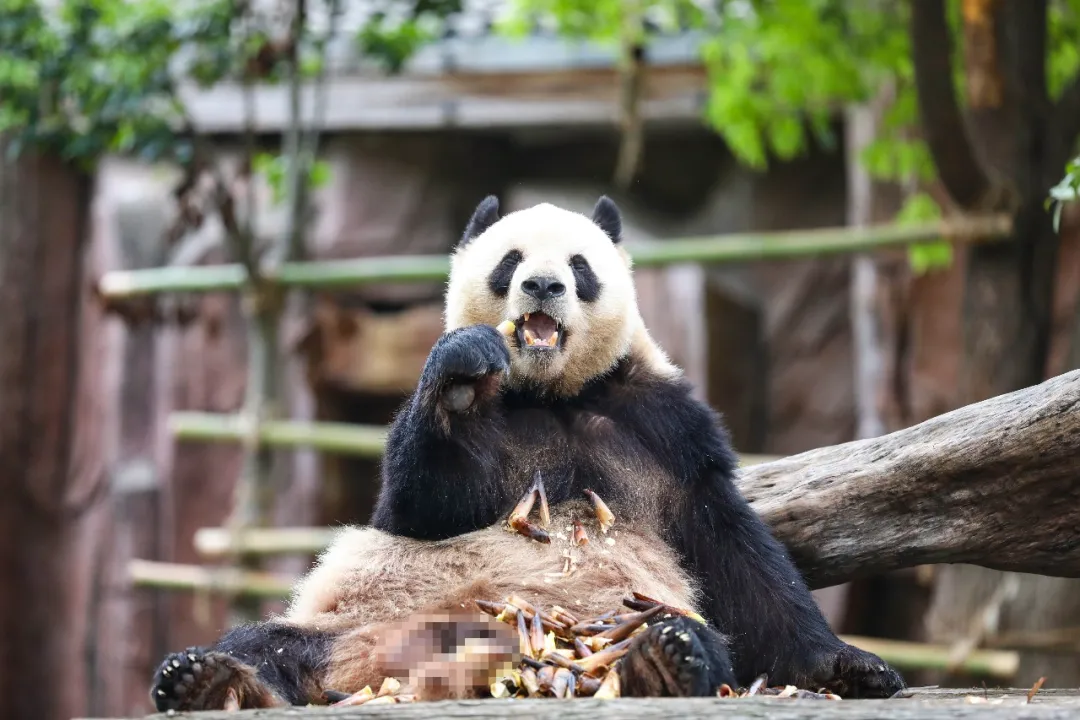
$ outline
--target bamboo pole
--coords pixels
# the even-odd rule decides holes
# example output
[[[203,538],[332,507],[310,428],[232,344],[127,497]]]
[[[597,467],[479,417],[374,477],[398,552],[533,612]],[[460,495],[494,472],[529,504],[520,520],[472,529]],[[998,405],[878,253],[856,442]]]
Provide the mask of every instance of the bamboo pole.
[[[263,420],[258,429],[258,439],[261,444],[274,447],[305,448],[346,455],[370,458],[382,457],[389,428],[381,426],[334,422],[312,422],[283,419]],[[222,414],[184,411],[171,413],[168,427],[175,438],[188,441],[232,443],[244,441],[250,429],[243,415]],[[745,466],[776,460],[779,456],[746,454],[740,456],[740,465]]]
[[[327,548],[337,531],[333,528],[325,527],[296,527],[292,528],[253,528],[245,530],[237,536],[237,549],[244,554],[275,556],[292,554],[309,555],[317,555]],[[231,539],[228,530],[223,528],[206,527],[197,530],[193,540],[196,551],[203,557],[215,559],[225,556],[230,550]]]
[[[958,670],[966,674],[1006,680],[1014,677],[1019,669],[1019,652],[1003,650],[974,650],[956,668],[951,665],[951,649],[949,645],[940,645],[858,636],[841,636],[842,640],[854,646],[877,655],[898,670]]]
[[[209,593],[219,593],[260,599],[277,600],[289,597],[295,579],[262,572],[240,570],[234,567],[209,568],[196,565],[188,565],[133,559],[128,563],[128,578],[134,586],[173,590],[191,590]]]
[[[328,452],[363,457],[376,458],[382,455],[388,429],[383,426],[377,426],[324,422],[314,423],[279,419],[263,421],[258,431],[260,444],[277,447],[306,447]],[[219,442],[241,442],[247,431],[243,416],[195,412],[175,412],[170,415],[169,426],[175,437],[181,440]]]
[[[654,267],[687,262],[722,263],[841,254],[904,246],[946,238],[954,242],[971,243],[996,240],[1009,235],[1012,222],[1007,214],[918,224],[830,228],[769,233],[738,233],[715,236],[686,238],[628,245],[635,264],[640,267]],[[414,255],[377,257],[347,260],[287,262],[265,271],[265,280],[289,287],[331,289],[387,282],[401,283],[445,280],[449,271],[449,257],[445,255]],[[168,267],[105,273],[98,283],[100,293],[106,298],[119,299],[159,293],[229,291],[243,287],[246,276],[241,265],[220,265],[209,267]]]

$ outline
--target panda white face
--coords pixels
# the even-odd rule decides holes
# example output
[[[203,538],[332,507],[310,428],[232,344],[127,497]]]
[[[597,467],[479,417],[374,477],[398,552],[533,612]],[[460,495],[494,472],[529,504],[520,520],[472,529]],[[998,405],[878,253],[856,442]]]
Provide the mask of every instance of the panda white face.
[[[446,306],[447,331],[479,323],[497,326],[510,320],[515,326],[510,335],[512,384],[554,389],[575,388],[610,369],[627,351],[640,322],[629,256],[619,244],[622,225],[616,205],[604,197],[598,202],[592,218],[545,203],[498,218],[498,202],[492,197],[481,203],[452,259]]]

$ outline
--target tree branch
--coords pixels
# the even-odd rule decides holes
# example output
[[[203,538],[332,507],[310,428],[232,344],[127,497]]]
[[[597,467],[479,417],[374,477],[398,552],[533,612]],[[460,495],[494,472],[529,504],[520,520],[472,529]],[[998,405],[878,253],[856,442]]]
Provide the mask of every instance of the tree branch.
[[[810,451],[788,458],[743,469],[739,487],[780,540],[786,544],[812,588],[822,588],[857,578],[922,564],[969,563],[993,569],[1080,578],[1080,458],[1075,451],[1075,438],[1080,436],[1080,371],[1073,371],[1031,387],[964,407],[888,435]]]
[[[951,53],[952,45],[945,12],[944,0],[914,0],[911,4],[910,35],[920,117],[924,135],[943,183],[954,202],[964,209],[981,209],[992,191],[992,183],[976,157],[958,105],[952,76]]]

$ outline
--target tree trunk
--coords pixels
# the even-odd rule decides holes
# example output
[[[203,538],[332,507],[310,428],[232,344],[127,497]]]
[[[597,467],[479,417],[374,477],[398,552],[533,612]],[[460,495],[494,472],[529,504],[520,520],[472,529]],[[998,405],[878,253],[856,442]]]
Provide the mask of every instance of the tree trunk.
[[[89,579],[84,549],[87,510],[94,506],[106,484],[100,460],[100,406],[93,395],[101,389],[95,374],[101,319],[88,299],[85,260],[89,181],[53,157],[25,155],[16,161],[0,163],[0,346],[0,495],[0,666],[0,718],[62,720],[84,713],[87,691],[85,642]]]
[[[960,209],[974,211],[1009,207],[1014,211],[1014,235],[1007,243],[975,245],[968,252],[963,311],[963,357],[960,375],[959,402],[970,403],[1038,383],[1047,371],[1058,241],[1044,206],[1047,191],[1062,168],[1076,133],[1075,90],[1069,89],[1056,109],[1049,100],[1045,79],[1047,0],[973,0],[962,4],[965,66],[969,109],[966,127],[960,120],[949,63],[950,49],[943,0],[925,0],[912,4],[912,40],[923,125],[943,183]],[[988,594],[1015,580],[983,568],[941,568],[927,625],[931,640],[952,639],[978,643],[981,630],[972,620],[985,611]],[[990,617],[1001,615],[1000,629],[1037,629],[1051,618],[1078,617],[1075,602],[1080,586],[1077,581],[1018,579],[1013,592],[999,595]],[[1049,683],[1075,685],[1080,667],[1055,663]],[[1037,677],[1043,669],[1029,659],[1022,667],[1023,678]]]

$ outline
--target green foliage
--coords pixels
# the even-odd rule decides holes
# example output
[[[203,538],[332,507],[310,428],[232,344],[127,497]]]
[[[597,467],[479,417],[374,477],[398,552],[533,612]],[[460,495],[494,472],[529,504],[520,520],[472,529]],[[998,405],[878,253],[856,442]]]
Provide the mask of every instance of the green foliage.
[[[282,204],[286,198],[286,191],[285,182],[289,161],[285,156],[266,153],[260,153],[253,158],[252,168],[254,172],[264,176],[271,189],[273,204]],[[324,161],[314,161],[309,168],[308,186],[313,189],[325,186],[330,180],[330,165]]]
[[[658,33],[674,31],[678,28],[680,21],[693,27],[706,27],[710,15],[703,10],[700,3],[693,0],[510,0],[510,14],[500,21],[499,31],[507,35],[520,37],[528,33],[535,21],[551,26],[560,35],[578,40],[588,40],[603,44],[615,44],[624,30],[624,23],[627,13],[642,13]]]
[[[1054,0],[1049,3],[1048,14],[1048,29],[1047,82],[1051,97],[1056,99],[1069,81],[1076,77],[1080,69],[1080,0]]]
[[[752,168],[765,169],[770,155],[786,160],[802,153],[814,138],[830,147],[836,144],[831,121],[845,104],[868,99],[882,79],[899,71],[907,56],[907,38],[902,26],[890,12],[875,9],[875,3],[844,3],[837,0],[779,0],[753,3],[753,11],[746,12],[745,5],[725,2],[723,14],[701,50],[710,76],[711,90],[707,113],[708,121],[727,139],[737,157]]]
[[[461,0],[413,0],[406,2],[399,0],[385,0],[372,12],[356,35],[357,46],[362,55],[373,58],[391,73],[399,72],[407,61],[425,44],[437,38],[447,18],[461,11]]]
[[[186,163],[193,155],[192,138],[187,136],[187,118],[177,90],[188,81],[206,88],[224,80],[247,77],[260,82],[281,82],[288,44],[277,38],[264,17],[248,9],[244,0],[198,0],[189,3],[170,0],[61,0],[55,5],[38,0],[0,0],[0,132],[7,134],[9,154],[15,155],[28,146],[53,152],[70,161],[90,165],[107,152],[134,154],[148,161],[171,160]],[[405,24],[391,25],[386,17],[362,31],[361,50],[396,68],[431,34],[420,31],[433,18],[441,18],[460,9],[460,0],[396,0],[389,4],[405,11]],[[302,74],[310,78],[321,71],[322,39],[307,31],[297,40]],[[322,0],[331,9],[349,0]]]
[[[953,258],[953,245],[946,240],[940,239],[932,241],[913,244],[908,247],[908,258],[910,267],[916,275],[922,275],[936,268],[949,267]],[[917,224],[940,219],[942,215],[940,206],[928,194],[920,192],[909,197],[896,217],[897,224]]]
[[[721,0],[707,5],[680,0],[642,0],[647,13],[661,32],[674,26],[668,20],[681,17],[703,33],[702,58],[709,72],[710,90],[705,117],[744,165],[765,170],[771,159],[789,160],[803,153],[813,142],[828,148],[837,146],[832,123],[846,105],[868,101],[888,86],[895,93],[877,138],[862,152],[861,161],[875,180],[928,183],[937,176],[929,149],[917,136],[919,117],[908,31],[908,0]],[[615,0],[512,0],[514,15],[502,28],[509,34],[520,33],[538,18],[549,22],[565,36],[609,42],[617,38],[629,3]],[[1047,83],[1053,98],[1080,72],[1080,0],[1048,0]],[[910,264],[919,274],[950,263],[953,250],[948,242],[938,241],[911,247]],[[961,102],[964,94],[960,8],[959,0],[947,4],[948,21],[954,33],[954,75]],[[903,222],[928,220],[940,216],[940,210],[930,197],[921,193],[910,199],[896,220]],[[1075,162],[1051,198],[1056,201],[1055,224],[1060,214],[1063,199],[1077,199],[1080,173]]]
[[[165,0],[63,0],[56,14],[47,18],[36,0],[0,0],[0,97],[4,98],[0,129],[10,134],[9,152],[16,153],[29,144],[56,152],[67,160],[89,162],[108,151],[137,153],[147,161],[170,156],[183,160],[191,156],[191,146],[176,137],[181,117],[175,89],[177,75],[187,73],[208,83],[217,81],[230,69],[222,45],[228,39],[233,10],[230,0],[206,0],[193,8],[179,9]],[[186,49],[186,60],[178,51]]]

